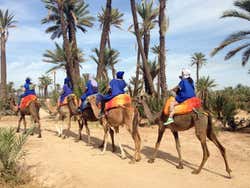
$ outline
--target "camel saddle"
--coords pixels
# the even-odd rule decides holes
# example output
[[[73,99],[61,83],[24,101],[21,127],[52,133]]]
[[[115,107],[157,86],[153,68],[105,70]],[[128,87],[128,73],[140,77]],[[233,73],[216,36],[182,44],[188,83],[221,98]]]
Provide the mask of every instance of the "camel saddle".
[[[200,108],[201,106],[201,100],[197,97],[193,97],[191,98],[186,100],[182,103],[179,103],[181,104],[175,106],[175,115],[180,115],[192,112],[194,110],[192,109]],[[165,115],[169,115],[170,107],[171,102],[174,101],[174,97],[171,97],[166,101],[163,111]]]
[[[30,102],[37,100],[37,96],[35,95],[29,95],[24,97],[21,99],[20,106],[21,111],[22,110],[29,106]]]
[[[131,104],[131,99],[130,95],[126,94],[120,94],[113,98],[109,101],[105,103],[105,109],[106,111],[111,109],[114,108],[121,106],[128,105],[126,104]]]

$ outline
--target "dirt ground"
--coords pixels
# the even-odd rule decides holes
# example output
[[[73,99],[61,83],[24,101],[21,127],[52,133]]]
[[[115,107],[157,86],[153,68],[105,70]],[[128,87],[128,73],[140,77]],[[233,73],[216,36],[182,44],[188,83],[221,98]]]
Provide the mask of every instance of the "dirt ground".
[[[200,164],[202,156],[202,152],[200,144],[194,135],[194,129],[180,133],[180,139],[182,147],[182,152],[185,165],[183,170],[176,169],[177,159],[177,154],[174,139],[170,131],[166,131],[155,163],[151,164],[147,162],[153,151],[157,135],[157,126],[146,128],[140,128],[140,132],[142,140],[142,160],[134,165],[129,163],[133,151],[134,145],[131,137],[125,129],[121,129],[121,140],[128,156],[124,161],[119,156],[119,148],[116,153],[111,153],[111,145],[108,145],[107,151],[105,155],[101,155],[101,151],[97,146],[102,142],[103,132],[102,128],[96,123],[92,123],[90,126],[92,138],[92,146],[87,146],[87,138],[83,129],[83,140],[77,142],[77,135],[78,131],[76,122],[73,122],[70,137],[66,139],[57,137],[55,131],[55,121],[43,115],[42,120],[42,138],[40,139],[36,136],[31,136],[25,146],[27,153],[24,163],[28,165],[28,170],[36,182],[46,187],[69,188],[96,187],[123,188],[172,187],[176,188],[181,187],[196,188],[200,187],[205,188],[211,188],[215,187],[226,188],[230,187],[235,188],[250,188],[250,134],[244,134],[225,132],[218,132],[219,139],[226,148],[230,166],[233,172],[232,179],[228,179],[223,160],[219,152],[212,142],[208,141],[210,156],[204,168],[199,175],[195,175],[191,174],[192,170]],[[0,121],[0,127],[15,127],[17,123],[17,117],[3,117]]]

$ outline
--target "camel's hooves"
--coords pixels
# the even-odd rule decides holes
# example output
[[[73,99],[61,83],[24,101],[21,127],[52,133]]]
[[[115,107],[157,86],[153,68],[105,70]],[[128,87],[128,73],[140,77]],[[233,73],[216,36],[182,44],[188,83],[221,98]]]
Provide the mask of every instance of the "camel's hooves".
[[[178,169],[183,169],[184,168],[183,165],[179,165],[175,167]]]
[[[58,137],[61,137],[63,135],[59,134]]]
[[[150,159],[149,158],[148,163],[154,163],[155,159]]]
[[[124,160],[128,157],[125,156],[121,156],[121,159]]]
[[[200,171],[198,170],[193,170],[192,173],[193,174],[197,175],[197,173],[198,175]]]
[[[29,134],[32,136],[35,134],[33,133]],[[25,134],[26,134],[26,133],[25,132]]]
[[[18,129],[15,131],[18,133],[21,131]]]
[[[135,160],[131,160],[130,159],[129,164],[135,164],[137,162]]]
[[[38,138],[42,138],[42,136],[40,135],[38,135]]]
[[[99,148],[103,148],[105,146],[102,144],[97,147]]]

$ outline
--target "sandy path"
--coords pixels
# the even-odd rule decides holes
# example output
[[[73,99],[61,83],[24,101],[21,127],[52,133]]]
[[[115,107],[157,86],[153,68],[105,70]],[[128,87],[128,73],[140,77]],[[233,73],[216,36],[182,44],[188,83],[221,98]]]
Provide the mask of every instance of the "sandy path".
[[[83,141],[76,142],[77,125],[73,122],[71,137],[63,140],[55,135],[54,121],[44,118],[42,122],[43,130],[43,138],[39,139],[35,136],[30,137],[25,147],[28,152],[25,160],[29,167],[30,172],[38,182],[47,187],[69,188],[94,187],[126,188],[141,187],[170,187],[193,188],[197,187],[208,188],[215,187],[226,188],[230,187],[237,188],[249,188],[250,168],[250,135],[224,132],[219,133],[219,138],[227,149],[228,157],[232,171],[233,178],[229,179],[225,178],[226,173],[223,160],[217,148],[210,142],[207,143],[211,154],[201,174],[192,176],[191,171],[199,165],[202,156],[200,144],[194,135],[194,129],[180,133],[180,139],[182,147],[183,158],[185,162],[185,166],[183,170],[179,170],[175,168],[177,157],[174,140],[169,130],[165,133],[158,156],[154,164],[147,163],[147,159],[152,153],[157,134],[157,127],[147,128],[140,128],[142,140],[142,161],[135,164],[129,164],[129,158],[125,160],[121,160],[118,153],[112,154],[110,144],[105,155],[100,155],[100,150],[97,148],[101,141],[103,134],[102,129],[95,124],[90,125],[92,137],[92,147],[86,145],[86,137],[84,136]],[[133,141],[125,129],[121,129],[121,139],[128,154],[133,156]],[[10,118],[3,118],[0,123],[0,126],[16,126],[17,117]]]

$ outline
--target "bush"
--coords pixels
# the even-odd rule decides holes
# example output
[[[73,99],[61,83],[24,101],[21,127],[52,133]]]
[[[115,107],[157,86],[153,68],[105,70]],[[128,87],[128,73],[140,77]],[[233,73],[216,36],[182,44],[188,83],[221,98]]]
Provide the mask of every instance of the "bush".
[[[31,133],[32,129],[28,129],[30,130],[25,134],[19,135],[17,135],[15,129],[13,128],[0,128],[0,174],[2,178],[6,181],[9,181],[14,180],[14,181],[18,180],[18,176],[17,175],[18,171],[17,168],[18,160],[22,158],[25,154],[25,152],[21,150],[26,141],[29,134]]]

